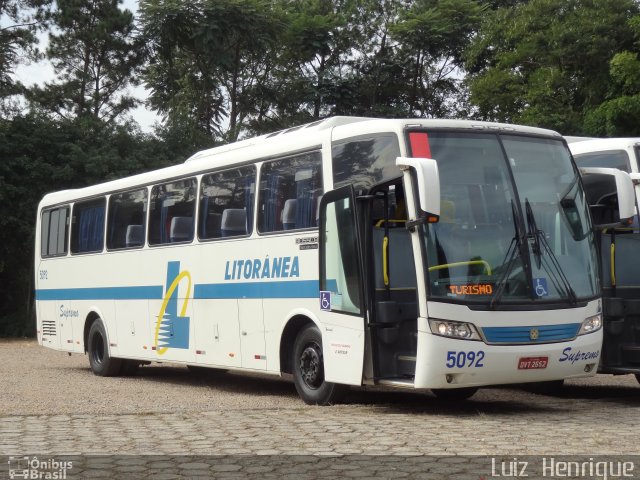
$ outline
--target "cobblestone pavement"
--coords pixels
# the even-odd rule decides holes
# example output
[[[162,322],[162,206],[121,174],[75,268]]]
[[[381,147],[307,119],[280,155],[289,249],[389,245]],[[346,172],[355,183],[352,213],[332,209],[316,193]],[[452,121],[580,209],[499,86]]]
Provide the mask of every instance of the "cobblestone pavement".
[[[477,472],[487,468],[488,457],[446,457],[452,455],[511,456],[534,455],[630,455],[640,453],[637,440],[640,417],[640,387],[633,376],[604,376],[567,383],[562,392],[554,396],[531,393],[515,388],[490,388],[482,390],[465,403],[445,403],[426,393],[353,390],[344,405],[311,408],[298,399],[291,383],[280,379],[225,373],[192,375],[183,367],[145,366],[135,378],[97,378],[89,372],[84,355],[71,356],[41,348],[31,342],[0,342],[0,455],[51,457],[63,455],[111,455],[107,457],[76,457],[76,473],[88,479],[108,471],[124,478],[170,478],[174,475],[269,478],[272,473],[280,479],[316,471],[315,477],[343,476],[352,477],[480,478]],[[294,471],[289,455],[294,455],[302,470]],[[413,455],[433,455],[426,467],[424,458]],[[370,462],[370,455],[380,456],[381,461]]]

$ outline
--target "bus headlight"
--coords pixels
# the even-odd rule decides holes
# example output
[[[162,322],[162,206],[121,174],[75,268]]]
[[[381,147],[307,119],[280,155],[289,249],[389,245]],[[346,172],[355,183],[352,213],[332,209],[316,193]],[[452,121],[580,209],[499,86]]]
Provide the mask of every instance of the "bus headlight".
[[[587,318],[583,321],[580,329],[577,335],[582,335],[594,332],[598,330],[602,327],[602,314],[597,314]]]
[[[473,324],[462,322],[434,319],[429,319],[429,322],[432,333],[436,335],[458,339],[473,340],[479,341],[481,338],[477,330]]]

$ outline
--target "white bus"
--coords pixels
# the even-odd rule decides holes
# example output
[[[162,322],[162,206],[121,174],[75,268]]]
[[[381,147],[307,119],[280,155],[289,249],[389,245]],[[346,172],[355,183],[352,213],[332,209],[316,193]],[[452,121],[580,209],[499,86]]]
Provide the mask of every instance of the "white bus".
[[[637,327],[637,320],[640,313],[640,272],[637,267],[640,256],[640,226],[636,214],[633,223],[622,228],[611,228],[597,232],[596,240],[601,256],[603,300],[603,346],[598,372],[610,374],[634,374],[640,383],[640,334]],[[604,138],[602,139],[589,139],[573,142],[569,145],[577,164],[584,171],[612,168],[625,172],[634,180],[636,203],[640,205],[640,171],[638,163],[640,148],[640,138]],[[614,211],[618,203],[619,193],[612,183],[592,180],[585,176],[584,183],[588,190],[587,194],[589,203],[593,204],[593,220],[599,224],[618,220]]]
[[[580,178],[563,138],[555,132],[529,127],[456,120],[394,120],[336,117],[197,153],[180,165],[80,189],[45,195],[38,211],[35,259],[38,341],[49,348],[87,354],[94,374],[113,376],[150,361],[174,362],[194,366],[264,372],[276,375],[292,374],[297,391],[307,404],[326,404],[339,401],[349,385],[381,385],[412,389],[431,389],[438,396],[465,398],[484,385],[548,381],[592,375],[597,371],[602,339],[599,271],[590,218]]]
[[[594,138],[568,137],[569,146],[576,162],[579,167],[597,167],[616,168],[631,174],[640,172],[638,161],[640,150],[640,138]]]

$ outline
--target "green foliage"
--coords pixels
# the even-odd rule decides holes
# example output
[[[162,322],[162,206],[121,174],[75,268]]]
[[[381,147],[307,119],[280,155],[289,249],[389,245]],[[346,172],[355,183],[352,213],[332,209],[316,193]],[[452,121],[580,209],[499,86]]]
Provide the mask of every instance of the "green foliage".
[[[57,81],[42,88],[34,88],[30,95],[32,100],[39,103],[46,111],[51,111],[63,118],[84,117],[89,116],[110,123],[137,105],[137,100],[126,92],[127,86],[138,84],[136,74],[144,59],[142,38],[136,36],[132,12],[117,7],[123,0],[57,0],[57,7],[49,16],[49,20],[58,33],[50,33],[46,55],[53,65],[57,74]]]
[[[35,34],[41,26],[40,18],[51,0],[0,0],[0,17],[3,21],[0,25],[0,102],[7,97],[21,92],[22,88],[13,80],[12,75],[17,64],[26,59],[37,59],[38,51],[35,46],[36,38]]]
[[[143,134],[132,125],[112,126],[94,124],[95,120],[91,116],[70,120],[53,121],[46,116],[28,115],[0,121],[0,192],[0,284],[4,287],[0,298],[0,336],[33,334],[33,298],[34,228],[38,203],[44,194],[53,191],[84,186],[169,165],[181,159],[173,152],[168,150],[165,142]]]
[[[259,84],[270,68],[268,52],[275,48],[277,33],[282,26],[277,12],[267,0],[235,0],[224,2],[213,0],[202,0],[191,2],[167,2],[159,0],[147,0],[140,3],[144,37],[149,41],[150,61],[144,76],[146,84],[151,90],[150,105],[167,117],[169,124],[188,125],[212,137],[234,140],[238,137],[240,125],[257,107],[253,91],[260,91]]]
[[[611,81],[609,63],[617,53],[634,48],[634,32],[630,19],[638,13],[638,4],[633,0],[532,0],[509,8],[498,8],[487,15],[472,45],[465,53],[467,61],[466,65],[471,74],[468,78],[472,103],[477,105],[479,118],[544,126],[557,129],[566,134],[583,133],[585,114],[606,100],[610,94],[609,85]],[[492,84],[491,79],[499,79],[499,86]]]

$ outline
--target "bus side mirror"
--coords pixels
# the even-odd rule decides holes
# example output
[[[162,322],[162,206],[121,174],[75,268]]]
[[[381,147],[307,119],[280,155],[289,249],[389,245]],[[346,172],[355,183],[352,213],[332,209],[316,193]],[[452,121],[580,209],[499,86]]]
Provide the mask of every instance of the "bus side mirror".
[[[432,159],[422,158],[397,157],[396,164],[406,174],[407,172],[414,171],[417,182],[419,204],[420,210],[426,213],[426,217],[433,217],[437,220],[440,214],[440,186],[438,166],[436,161]]]
[[[605,181],[609,178],[615,180],[615,194],[617,195],[618,211],[618,217],[621,224],[628,225],[636,214],[636,202],[633,176],[637,176],[638,181],[640,181],[640,175],[636,174],[629,174],[621,170],[613,168],[602,168],[591,167],[587,168],[580,168],[580,172],[585,180],[589,177],[594,178],[601,178]],[[601,225],[605,228],[611,227],[611,225]],[[586,181],[585,188],[587,188]]]

